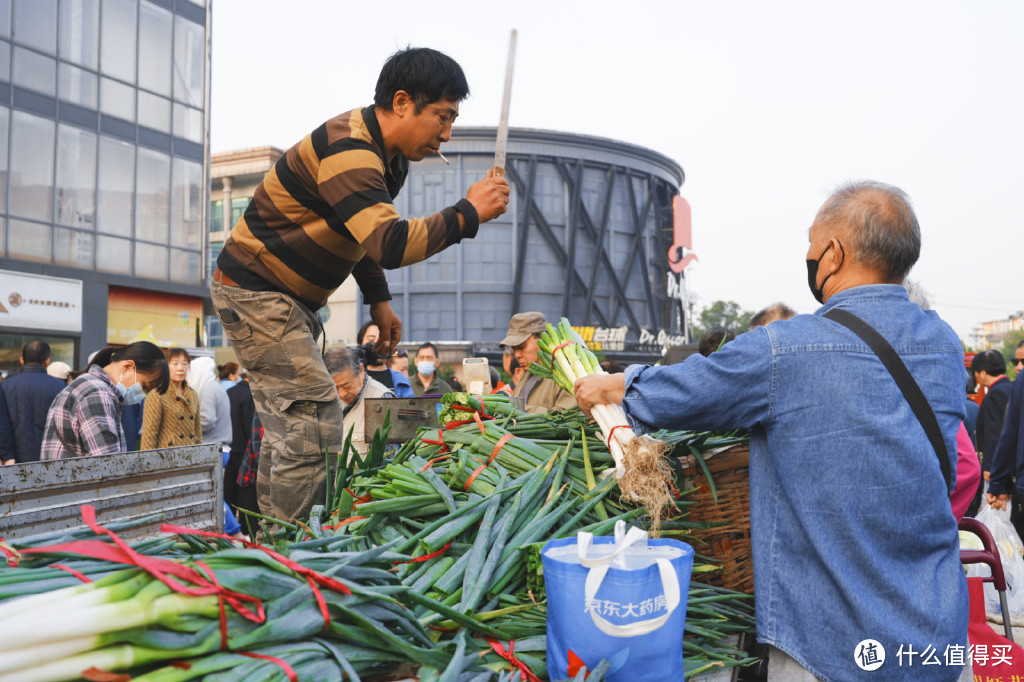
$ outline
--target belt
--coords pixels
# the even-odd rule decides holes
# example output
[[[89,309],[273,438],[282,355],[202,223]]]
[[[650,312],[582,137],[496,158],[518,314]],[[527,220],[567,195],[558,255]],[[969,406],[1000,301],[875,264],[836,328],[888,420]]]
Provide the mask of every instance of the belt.
[[[226,275],[217,267],[214,272],[212,279],[215,281],[228,286],[232,286],[236,287],[240,286],[236,282]]]

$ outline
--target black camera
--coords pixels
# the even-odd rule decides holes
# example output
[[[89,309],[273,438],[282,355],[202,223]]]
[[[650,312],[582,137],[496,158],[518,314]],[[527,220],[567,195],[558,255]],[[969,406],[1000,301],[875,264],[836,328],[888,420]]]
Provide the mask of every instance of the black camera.
[[[368,342],[358,347],[358,351],[361,357],[362,364],[366,366],[373,366],[381,364],[382,360],[378,354],[374,342]]]

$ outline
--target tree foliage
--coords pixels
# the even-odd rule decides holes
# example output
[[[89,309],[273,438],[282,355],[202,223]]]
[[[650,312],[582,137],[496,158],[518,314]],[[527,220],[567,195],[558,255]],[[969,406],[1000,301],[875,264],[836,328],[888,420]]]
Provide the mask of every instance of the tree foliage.
[[[1018,344],[1024,341],[1024,330],[1009,333],[1002,346],[998,349],[1007,361],[1007,375],[1013,378],[1016,374],[1013,360],[1016,356],[1016,349]]]
[[[695,339],[699,339],[704,332],[713,327],[720,326],[725,327],[737,334],[742,333],[749,330],[749,323],[755,311],[743,311],[737,302],[718,300],[703,308],[694,324],[693,335]]]

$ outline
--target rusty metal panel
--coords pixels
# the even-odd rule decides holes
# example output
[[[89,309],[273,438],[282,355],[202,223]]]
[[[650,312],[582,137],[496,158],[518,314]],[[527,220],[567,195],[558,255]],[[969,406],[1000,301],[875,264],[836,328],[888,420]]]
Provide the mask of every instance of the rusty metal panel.
[[[0,537],[23,540],[35,536],[83,526],[80,511],[81,504],[92,504],[96,509],[100,524],[136,519],[159,512],[163,519],[123,532],[124,536],[131,538],[150,537],[159,534],[159,525],[164,522],[210,530],[222,530],[224,521],[222,456],[218,443],[117,454],[25,463],[0,467]]]

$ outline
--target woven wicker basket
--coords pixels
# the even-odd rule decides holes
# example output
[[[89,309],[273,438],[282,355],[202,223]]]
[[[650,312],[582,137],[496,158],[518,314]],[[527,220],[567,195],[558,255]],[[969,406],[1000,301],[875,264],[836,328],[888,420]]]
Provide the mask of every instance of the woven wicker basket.
[[[687,520],[710,525],[708,529],[693,529],[694,548],[697,553],[721,562],[721,571],[703,574],[700,579],[707,583],[750,594],[754,592],[751,538],[749,492],[749,445],[738,445],[716,453],[705,455],[705,461],[712,474],[717,492],[718,502],[714,501],[709,484],[703,470],[692,457],[683,458],[684,489],[695,489],[687,499],[697,503],[688,507]]]

